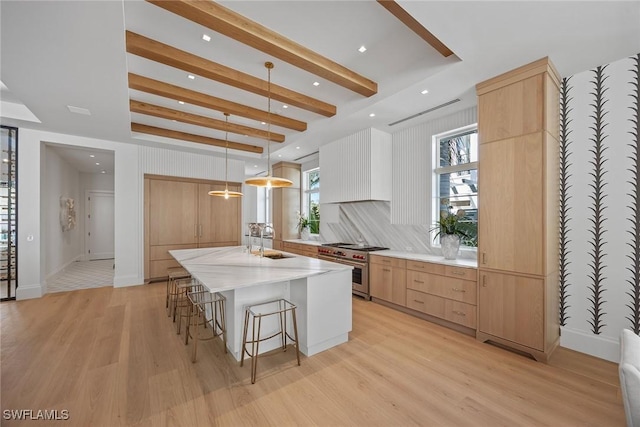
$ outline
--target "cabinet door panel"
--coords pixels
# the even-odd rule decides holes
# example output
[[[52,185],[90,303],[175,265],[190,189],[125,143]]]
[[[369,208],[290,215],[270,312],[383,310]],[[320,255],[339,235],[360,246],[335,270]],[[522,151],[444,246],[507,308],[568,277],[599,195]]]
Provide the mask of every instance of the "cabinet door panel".
[[[200,247],[211,247],[220,246],[220,243],[231,243],[231,245],[239,245],[240,234],[238,217],[240,208],[240,198],[232,198],[226,199],[222,197],[217,197],[209,196],[208,192],[214,190],[225,190],[224,184],[199,184],[198,188],[199,204],[199,239]],[[229,185],[229,191],[239,191],[239,186],[235,185]]]
[[[543,185],[542,162],[543,155],[542,132],[521,137],[480,145],[479,176],[479,183],[481,202],[479,208],[479,253],[479,263],[481,267],[500,270],[543,275]],[[490,189],[483,193],[482,189]]]
[[[372,297],[381,299],[402,306],[406,306],[406,269],[399,267],[393,267],[381,264],[370,264],[370,292]]]
[[[149,180],[149,244],[153,246],[158,245],[197,244],[197,191],[198,185],[194,183],[163,180]]]
[[[544,280],[499,273],[481,271],[480,276],[478,305],[479,315],[479,331],[542,351],[544,347],[544,284]]]

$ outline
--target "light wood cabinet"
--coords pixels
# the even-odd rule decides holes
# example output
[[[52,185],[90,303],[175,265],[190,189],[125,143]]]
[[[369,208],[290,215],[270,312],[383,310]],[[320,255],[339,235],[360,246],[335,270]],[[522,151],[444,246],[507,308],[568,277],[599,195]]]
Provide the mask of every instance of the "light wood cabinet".
[[[406,275],[406,303],[407,307],[441,319],[449,321],[471,329],[476,329],[477,281],[477,270],[470,268],[465,268],[418,261],[408,261]]]
[[[160,279],[166,277],[167,268],[180,266],[169,253],[170,250],[204,247],[229,246],[240,245],[241,198],[227,199],[209,196],[207,191],[224,189],[224,183],[162,176],[147,175],[144,182],[145,194],[145,255],[145,280]],[[236,183],[229,183],[229,191],[240,191],[241,185]]]
[[[285,162],[280,162],[273,165],[272,172],[274,177],[282,177],[290,180],[294,183],[291,187],[275,188],[271,189],[272,217],[272,223],[275,231],[273,238],[273,249],[284,250],[283,241],[298,238],[297,221],[297,213],[301,208],[301,168],[300,164]]]
[[[308,244],[292,242],[283,242],[283,251],[313,258],[317,258],[317,246],[312,244]]]
[[[540,351],[544,351],[544,333],[540,325],[543,320],[542,316],[544,312],[544,284],[542,279],[498,273],[494,272],[482,271],[480,275],[479,305],[481,309],[479,313],[479,331],[490,335],[501,337],[507,340],[527,346]]]
[[[490,340],[529,353],[539,360],[546,360],[559,343],[559,333],[557,303],[558,293],[558,226],[557,211],[558,195],[559,75],[547,57],[477,85],[479,141],[479,169],[478,260],[480,283],[478,301],[478,339],[484,341]]]
[[[406,306],[406,260],[402,259],[370,255],[369,274],[370,294],[374,301],[377,299],[387,301],[400,306]]]

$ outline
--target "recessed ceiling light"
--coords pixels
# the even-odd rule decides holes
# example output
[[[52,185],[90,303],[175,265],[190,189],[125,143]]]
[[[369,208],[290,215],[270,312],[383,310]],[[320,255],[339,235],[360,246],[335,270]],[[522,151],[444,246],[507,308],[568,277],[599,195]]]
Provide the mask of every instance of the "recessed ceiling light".
[[[300,149],[299,145],[298,147],[297,145],[296,149]]]
[[[257,168],[257,165],[254,165],[254,168]]]
[[[189,79],[194,80],[195,78],[195,76],[190,74],[188,76]]]
[[[426,88],[425,90],[421,91],[421,94],[425,95],[426,94],[430,93],[429,92]]]
[[[95,158],[95,155],[91,154],[88,156],[91,158]]]
[[[262,125],[266,125],[266,122],[261,122]]]
[[[101,171],[102,174],[106,174],[106,171],[104,170]]]
[[[363,53],[367,50],[365,46],[363,45],[357,50],[361,53]]]
[[[183,105],[186,103],[183,101],[178,101],[179,104]]]
[[[9,159],[8,158],[4,158],[2,161],[6,163],[10,162],[9,161]]]
[[[278,157],[282,157],[281,153],[280,155],[279,153]]]
[[[375,113],[371,113],[370,112],[369,117],[375,117]]]
[[[283,105],[283,108],[286,108],[284,109],[288,108],[288,105]]]
[[[319,86],[320,84],[320,83],[316,81],[316,82],[313,83],[314,86]]]
[[[203,34],[202,39],[205,41],[209,42],[211,39],[212,38],[208,35],[207,34]]]
[[[67,108],[68,108],[70,112],[83,115],[91,115],[91,111],[85,108],[68,105]]]
[[[97,165],[100,165],[100,163],[98,162],[94,163]]]

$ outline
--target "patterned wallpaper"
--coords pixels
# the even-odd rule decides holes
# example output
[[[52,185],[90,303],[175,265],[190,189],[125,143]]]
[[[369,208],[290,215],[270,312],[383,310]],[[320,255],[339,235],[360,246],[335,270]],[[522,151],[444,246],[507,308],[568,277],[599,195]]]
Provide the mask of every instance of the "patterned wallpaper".
[[[640,97],[640,54],[564,78],[561,86],[560,149],[560,322],[563,328],[562,345],[612,360],[617,360],[617,342],[622,328],[629,328],[640,334],[640,194],[638,149]]]

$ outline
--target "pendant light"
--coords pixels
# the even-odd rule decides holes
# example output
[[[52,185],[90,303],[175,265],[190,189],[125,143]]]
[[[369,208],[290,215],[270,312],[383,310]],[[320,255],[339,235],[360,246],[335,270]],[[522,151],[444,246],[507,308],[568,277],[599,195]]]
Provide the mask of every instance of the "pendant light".
[[[255,177],[245,180],[245,184],[260,187],[266,187],[267,189],[281,187],[289,187],[293,185],[293,182],[287,179],[278,177],[273,177],[272,172],[270,158],[270,137],[271,115],[271,70],[275,65],[269,61],[264,64],[268,71],[268,104],[267,137],[267,177]]]
[[[226,199],[240,197],[244,196],[242,192],[228,191],[228,121],[229,113],[224,113],[226,125],[225,130],[225,191],[219,190],[209,191],[208,195],[212,196],[223,197]]]

